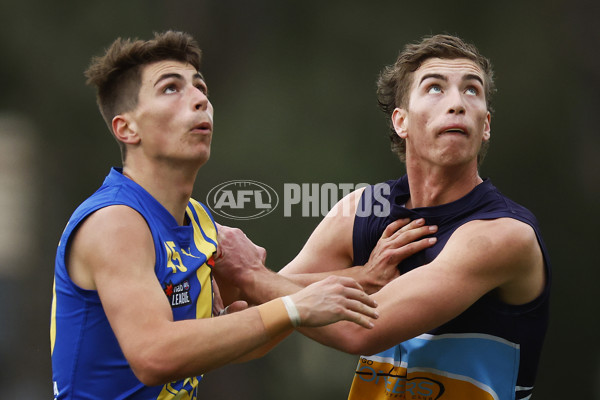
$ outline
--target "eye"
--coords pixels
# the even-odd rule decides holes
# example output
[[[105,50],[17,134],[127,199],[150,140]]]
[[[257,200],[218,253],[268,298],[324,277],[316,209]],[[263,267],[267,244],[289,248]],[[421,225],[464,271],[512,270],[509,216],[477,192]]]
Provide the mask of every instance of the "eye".
[[[427,92],[430,94],[437,94],[442,92],[442,90],[441,86],[440,86],[436,84],[429,86],[429,87]]]
[[[476,96],[478,95],[479,91],[477,88],[473,87],[470,87],[466,89],[465,93],[469,95]]]
[[[201,84],[197,84],[199,85],[194,86],[205,95],[208,96],[208,90],[206,86]]]
[[[168,94],[176,93],[178,89],[177,88],[175,84],[170,84],[163,89],[163,93]]]

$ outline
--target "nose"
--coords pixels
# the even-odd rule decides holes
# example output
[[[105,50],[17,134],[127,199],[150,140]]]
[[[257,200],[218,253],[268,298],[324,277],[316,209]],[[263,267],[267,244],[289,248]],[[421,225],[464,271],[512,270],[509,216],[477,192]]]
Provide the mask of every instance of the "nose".
[[[466,110],[463,98],[462,97],[462,93],[458,90],[452,90],[448,98],[449,103],[448,108],[448,114],[465,114]]]
[[[203,91],[198,88],[194,87],[193,91],[193,106],[195,110],[207,110],[208,105],[209,101],[207,96]]]

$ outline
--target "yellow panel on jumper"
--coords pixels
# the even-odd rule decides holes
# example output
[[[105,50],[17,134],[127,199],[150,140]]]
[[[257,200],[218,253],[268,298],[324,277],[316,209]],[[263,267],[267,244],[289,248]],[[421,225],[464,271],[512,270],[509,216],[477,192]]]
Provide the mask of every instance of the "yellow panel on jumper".
[[[348,400],[386,400],[390,399],[411,400],[435,400],[439,399],[458,400],[494,400],[498,397],[491,392],[489,388],[466,377],[453,376],[447,373],[413,369],[408,373],[405,367],[384,362],[380,362],[361,357],[359,362],[349,396]]]

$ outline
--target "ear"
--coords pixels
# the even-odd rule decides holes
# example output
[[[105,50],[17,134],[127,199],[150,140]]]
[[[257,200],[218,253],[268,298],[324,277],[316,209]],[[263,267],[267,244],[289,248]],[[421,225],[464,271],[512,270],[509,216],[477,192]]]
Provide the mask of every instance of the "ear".
[[[128,144],[135,144],[139,143],[140,139],[137,133],[137,128],[134,120],[127,114],[119,114],[114,117],[112,121],[112,129],[115,136],[119,141]]]
[[[396,108],[393,112],[391,119],[395,130],[397,135],[405,140],[408,135],[407,127],[408,119],[407,111],[404,109]]]
[[[489,111],[486,116],[486,119],[484,123],[483,140],[486,141],[490,139],[491,135],[491,115]]]

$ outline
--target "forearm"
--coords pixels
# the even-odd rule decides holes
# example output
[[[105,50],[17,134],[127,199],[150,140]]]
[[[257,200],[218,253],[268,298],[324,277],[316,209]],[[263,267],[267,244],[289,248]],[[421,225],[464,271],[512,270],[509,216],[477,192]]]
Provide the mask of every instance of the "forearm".
[[[280,297],[295,293],[310,283],[305,285],[299,282],[294,281],[288,277],[274,272],[266,268],[260,268],[244,274],[244,275],[237,284],[241,291],[242,298],[252,304],[260,304],[274,299]]]
[[[367,294],[372,294],[380,290],[386,282],[373,276],[364,266],[355,266],[351,267],[324,272],[304,273],[291,273],[286,271],[282,271],[279,273],[300,286],[306,286],[310,284],[321,280],[332,275],[349,277],[355,279],[362,287]]]
[[[157,323],[151,323],[152,327],[144,327],[137,331],[138,335],[149,328],[152,334],[146,335],[147,340],[137,337],[135,348],[124,348],[125,354],[138,378],[147,385],[158,385],[191,376],[197,376],[242,358],[282,335],[291,332],[293,327],[280,300],[274,302],[279,304],[276,312],[269,312],[270,323],[265,323],[258,307],[270,307],[268,304],[216,318]]]
[[[363,339],[368,334],[370,330],[345,321],[340,321],[333,324],[321,327],[311,328],[299,328],[298,332],[311,339],[326,346],[330,347],[349,354],[360,355],[367,354]]]
[[[288,337],[294,330],[290,330],[278,335],[270,340],[265,344],[256,349],[233,361],[233,363],[241,363],[260,358],[264,356],[280,343]]]

